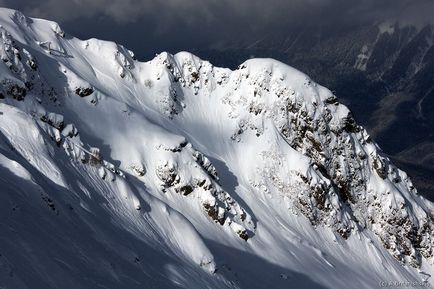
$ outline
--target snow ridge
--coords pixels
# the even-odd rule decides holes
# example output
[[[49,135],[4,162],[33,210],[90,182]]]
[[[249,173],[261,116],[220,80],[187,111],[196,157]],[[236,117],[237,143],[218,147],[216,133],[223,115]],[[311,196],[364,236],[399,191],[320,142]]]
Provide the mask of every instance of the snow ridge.
[[[370,288],[388,280],[432,283],[434,244],[433,205],[420,196],[405,173],[394,166],[331,91],[314,82],[306,75],[280,62],[270,59],[251,59],[234,71],[217,67],[187,52],[172,55],[164,52],[147,62],[137,62],[133,52],[118,44],[92,39],[82,41],[67,34],[54,22],[29,18],[14,10],[0,9],[0,74],[0,170],[6,177],[0,177],[2,210],[6,221],[1,223],[1,231],[15,232],[9,241],[1,239],[0,274],[10,275],[0,285],[6,288],[31,288],[34,282],[45,288],[55,288],[61,284],[67,288],[87,288],[95,286],[139,288],[144,285],[168,288],[259,288],[287,288],[289,280],[301,287]],[[53,259],[36,262],[40,255],[20,251],[14,244],[42,253],[54,245]],[[36,216],[46,228],[42,234],[32,234]],[[64,272],[85,273],[81,270],[90,270],[92,276],[86,279],[76,278]],[[59,234],[64,240],[60,244],[49,233]],[[61,277],[44,277],[54,269]],[[29,273],[23,273],[29,265],[38,268]],[[304,276],[308,269],[319,273]],[[15,216],[7,215],[11,206]],[[164,274],[152,277],[160,269]],[[91,245],[101,248],[92,252]],[[251,277],[251,270],[259,276]]]

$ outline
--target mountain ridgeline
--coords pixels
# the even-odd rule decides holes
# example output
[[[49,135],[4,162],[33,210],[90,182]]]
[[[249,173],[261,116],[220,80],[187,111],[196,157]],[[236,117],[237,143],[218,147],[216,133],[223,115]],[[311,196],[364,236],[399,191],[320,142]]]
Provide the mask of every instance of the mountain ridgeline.
[[[210,60],[216,64],[235,68],[241,61],[254,55],[274,58],[302,70],[316,80],[336,93],[342,102],[350,107],[358,121],[369,130],[374,139],[399,165],[408,170],[418,190],[430,200],[434,200],[432,192],[434,188],[434,154],[434,118],[431,112],[434,105],[434,26],[430,25],[423,26],[391,22],[362,24],[348,27],[324,27],[310,26],[296,27],[285,35],[272,35],[253,44],[241,44],[220,50],[204,49],[196,51],[197,54]]]
[[[434,245],[433,205],[418,193],[407,174],[396,167],[379,148],[364,128],[357,124],[348,108],[339,102],[334,93],[318,84],[304,73],[273,59],[250,59],[234,70],[217,67],[187,52],[172,55],[164,52],[147,62],[137,62],[133,52],[118,44],[94,39],[80,40],[65,33],[57,23],[27,17],[18,11],[0,9],[0,30],[0,185],[0,287],[15,288],[281,288],[371,288],[387,280],[416,282],[422,286],[432,284]],[[369,69],[361,59],[360,69]]]

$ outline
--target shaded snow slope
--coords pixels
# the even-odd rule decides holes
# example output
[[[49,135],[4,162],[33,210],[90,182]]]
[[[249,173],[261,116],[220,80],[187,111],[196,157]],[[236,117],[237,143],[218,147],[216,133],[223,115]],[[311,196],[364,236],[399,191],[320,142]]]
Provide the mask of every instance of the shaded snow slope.
[[[418,195],[407,175],[395,167],[328,89],[316,84],[305,74],[272,59],[255,59],[247,61],[234,71],[217,67],[186,52],[173,55],[162,53],[149,62],[137,62],[132,52],[115,43],[92,39],[82,41],[64,33],[56,23],[27,17],[16,11],[1,8],[0,79],[0,286],[6,288],[286,288],[374,288],[384,281],[433,282],[433,205]]]

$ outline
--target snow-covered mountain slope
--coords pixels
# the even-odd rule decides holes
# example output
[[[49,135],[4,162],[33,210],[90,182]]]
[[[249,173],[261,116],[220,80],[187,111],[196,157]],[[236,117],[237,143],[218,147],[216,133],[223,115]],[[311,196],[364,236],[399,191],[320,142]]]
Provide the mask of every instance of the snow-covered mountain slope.
[[[433,205],[418,195],[407,175],[394,166],[328,89],[316,84],[305,74],[272,59],[255,59],[247,61],[234,71],[216,67],[186,52],[173,55],[162,53],[149,62],[137,62],[132,52],[115,43],[91,39],[83,41],[64,33],[56,23],[27,17],[16,11],[1,8],[0,78],[0,288],[289,288],[376,288],[386,282],[413,282],[419,287],[433,285]]]
[[[431,112],[434,105],[434,24],[417,25],[402,20],[397,22],[391,21],[376,23],[370,22],[341,27],[314,24],[310,26],[302,25],[286,30],[281,30],[255,42],[241,43],[237,45],[223,45],[218,49],[203,49],[195,51],[197,55],[210,60],[215,64],[227,67],[234,67],[252,55],[275,58],[300,69],[339,95],[339,100],[349,106],[360,124],[366,127],[375,140],[401,167],[407,170],[419,192],[427,198],[434,201],[434,116]]]

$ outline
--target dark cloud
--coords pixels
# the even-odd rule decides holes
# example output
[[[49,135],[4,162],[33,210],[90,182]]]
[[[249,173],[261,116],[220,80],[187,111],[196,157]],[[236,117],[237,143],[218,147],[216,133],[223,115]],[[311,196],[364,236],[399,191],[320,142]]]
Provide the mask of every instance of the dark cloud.
[[[82,38],[95,37],[108,39],[123,43],[131,49],[142,51],[176,50],[210,46],[235,45],[239,42],[253,42],[273,34],[283,34],[304,25],[322,25],[328,27],[352,25],[363,22],[373,23],[388,20],[393,21],[398,20],[415,23],[419,25],[432,20],[434,13],[434,0],[294,0],[290,1],[278,0],[125,0],[0,0],[1,5],[20,10],[29,16],[49,19],[57,21],[69,32]],[[138,55],[150,55],[139,51]]]
[[[22,0],[4,0],[3,2],[10,5],[24,10],[24,12],[42,17],[54,17],[68,20],[101,15],[107,16],[120,23],[134,22],[144,17],[162,17],[166,20],[180,20],[184,22],[193,24],[198,21],[217,21],[226,16],[237,16],[244,19],[252,17],[252,20],[256,19],[260,21],[269,20],[277,16],[288,16],[293,17],[292,12],[306,11],[322,7],[334,2],[330,0],[296,0],[284,2],[279,0],[262,1],[256,0],[178,0],[166,0],[162,1],[154,0],[48,0],[44,1]]]
[[[43,1],[25,0],[4,0],[0,3],[20,9],[24,12],[38,17],[63,19],[63,21],[100,16],[108,17],[121,24],[137,22],[147,17],[164,20],[169,24],[174,24],[176,20],[184,24],[194,25],[201,22],[219,22],[233,17],[243,21],[250,20],[252,25],[266,25],[270,22],[282,21],[286,23],[295,20],[316,20],[304,18],[311,16],[319,16],[323,18],[340,15],[340,17],[362,18],[367,17],[373,18],[398,17],[405,16],[409,8],[426,8],[430,5],[430,9],[416,12],[433,12],[433,0],[292,0],[288,1],[280,0],[187,0],[47,0]]]

